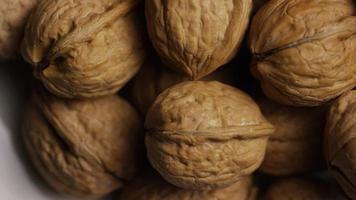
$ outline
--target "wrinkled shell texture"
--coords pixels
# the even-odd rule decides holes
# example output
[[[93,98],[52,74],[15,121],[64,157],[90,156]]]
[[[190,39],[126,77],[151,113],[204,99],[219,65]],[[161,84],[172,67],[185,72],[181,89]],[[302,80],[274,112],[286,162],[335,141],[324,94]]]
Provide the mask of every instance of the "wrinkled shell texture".
[[[0,4],[0,61],[5,61],[10,59],[14,59],[16,56],[17,52],[16,52],[20,45],[21,39],[25,25],[26,20],[30,12],[38,1],[39,0],[2,0]]]
[[[29,20],[22,48],[22,56],[34,66],[34,74],[45,86],[49,91],[61,97],[74,98],[87,98],[107,95],[115,93],[129,80],[136,74],[142,64],[145,57],[143,34],[143,21],[135,10],[137,0],[112,0],[92,1],[70,0],[47,0],[40,2]]]
[[[351,0],[272,0],[259,10],[252,23],[250,35],[250,48],[254,56],[255,61],[254,70],[258,72],[258,76],[265,94],[271,98],[281,103],[296,106],[318,106],[340,95],[356,86],[356,28],[355,3]]]
[[[198,191],[181,189],[171,185],[162,180],[155,177],[143,178],[137,179],[126,188],[122,192],[120,200],[218,200],[256,200],[256,191],[252,184],[252,177],[247,176],[243,178],[238,182],[228,187],[219,189],[211,190]]]
[[[210,73],[219,67],[231,60],[237,51],[248,26],[249,18],[252,7],[252,0],[197,0],[193,1],[189,0],[176,0],[172,1],[160,0],[146,0],[146,17],[148,32],[154,46],[164,62],[170,67],[187,75],[193,79],[196,80]]]
[[[356,91],[354,90],[347,93],[342,96],[333,104],[328,117],[325,136],[325,144],[324,149],[329,168],[332,172],[344,190],[352,199],[356,199],[356,177],[355,173],[356,169],[356,142],[355,138],[356,134]]]
[[[146,139],[146,145],[149,159],[153,167],[169,182],[179,187],[190,189],[209,189],[226,186],[239,180],[242,176],[249,175],[259,167],[264,156],[268,137],[274,130],[273,126],[265,120],[258,107],[250,97],[236,88],[214,81],[209,82],[197,81],[193,82],[187,81],[169,88],[159,95],[148,112],[145,124],[147,130]]]
[[[335,186],[327,182],[318,179],[302,178],[288,178],[279,181],[273,184],[268,190],[265,196],[264,200],[346,200],[346,198],[337,190]]]
[[[132,99],[135,105],[141,113],[141,114],[145,116],[149,108],[152,104],[158,95],[166,89],[174,85],[185,81],[189,81],[188,77],[175,72],[163,66],[160,62],[151,62],[145,63],[142,69],[134,80],[132,88]],[[231,85],[235,80],[234,74],[232,71],[232,67],[228,66],[217,69],[218,70],[201,79],[207,81],[216,80]]]
[[[137,115],[131,106],[124,100],[116,96],[110,96],[94,100],[76,101],[70,101],[36,94],[27,109],[25,116],[23,127],[24,140],[31,159],[37,169],[50,186],[60,192],[77,196],[86,197],[97,197],[105,195],[116,189],[121,187],[127,181],[131,180],[136,171],[138,138],[140,133],[140,123]]]
[[[324,108],[298,108],[281,105],[265,99],[258,102],[266,119],[273,124],[275,128],[275,132],[270,137],[268,142],[266,154],[263,162],[259,170],[267,174],[279,176],[303,173],[319,169],[322,167],[323,160],[322,149],[322,137],[324,129],[326,112]]]

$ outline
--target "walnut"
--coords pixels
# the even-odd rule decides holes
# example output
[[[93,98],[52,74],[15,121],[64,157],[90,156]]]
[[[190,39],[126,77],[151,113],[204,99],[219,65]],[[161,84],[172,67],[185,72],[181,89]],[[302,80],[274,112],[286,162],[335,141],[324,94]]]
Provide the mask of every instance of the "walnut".
[[[285,175],[298,174],[315,170],[322,168],[323,161],[322,150],[322,138],[325,122],[326,108],[298,108],[280,105],[264,98],[259,101],[259,104],[265,117],[273,124],[276,129],[274,133],[269,139],[266,154],[263,162],[259,171],[272,175],[279,176]]]
[[[341,186],[351,199],[356,199],[356,177],[355,173],[356,169],[356,143],[355,139],[356,133],[356,90],[347,93],[342,96],[335,102],[331,108],[328,116],[325,134],[324,149],[329,168]]]
[[[145,63],[141,70],[138,74],[134,81],[131,89],[132,99],[135,105],[141,113],[142,115],[146,115],[147,111],[158,95],[166,89],[176,84],[181,82],[188,81],[189,77],[176,73],[168,68],[163,66],[158,60],[152,60],[146,63]],[[218,70],[207,76],[202,78],[202,80],[216,80],[228,84],[232,84],[235,80],[235,74],[231,66],[226,66],[218,69]]]
[[[187,190],[175,187],[158,178],[159,177],[149,176],[151,177],[146,176],[137,179],[132,183],[124,189],[121,195],[121,200],[218,200],[230,200],[234,199],[239,200],[255,200],[257,195],[257,189],[253,186],[252,177],[249,176],[241,178],[241,180],[228,187],[219,189],[203,191]]]
[[[140,15],[135,10],[138,0],[105,0],[84,2],[80,0],[46,0],[39,3],[29,20],[26,30],[24,41],[22,45],[22,56],[33,65],[34,74],[45,86],[51,92],[61,97],[74,98],[86,98],[102,96],[115,93],[129,80],[137,73],[145,57],[143,30]]]
[[[250,48],[254,56],[254,71],[258,72],[258,76],[265,94],[271,98],[281,103],[296,106],[317,106],[323,104],[349,90],[356,86],[356,57],[354,52],[356,51],[356,28],[355,3],[351,0],[271,0],[260,9],[254,18],[252,23],[250,35]]]
[[[21,39],[25,25],[26,20],[31,11],[38,1],[39,0],[3,0],[0,4],[0,60],[5,61],[13,59],[16,57],[17,51],[20,45]]]
[[[146,119],[145,126],[147,130],[146,143],[148,157],[153,167],[169,182],[179,187],[190,189],[212,189],[226,186],[238,181],[241,177],[251,174],[260,166],[265,153],[268,137],[274,130],[273,126],[263,117],[259,108],[251,98],[240,90],[218,82],[188,81],[169,88],[159,95],[149,110]]]
[[[239,48],[241,42],[249,23],[249,19],[252,8],[252,0],[200,0],[196,1],[186,0],[176,0],[172,1],[156,0],[146,0],[146,18],[149,35],[155,48],[167,66],[175,70],[183,73],[196,80],[210,73],[219,67],[230,61],[234,56]]]
[[[266,200],[325,200],[347,200],[343,194],[330,182],[323,180],[315,178],[288,178],[286,179],[282,179],[271,185],[263,199]]]
[[[137,167],[138,143],[141,129],[141,125],[137,114],[131,106],[124,100],[116,96],[109,96],[100,98],[93,100],[66,100],[43,94],[35,94],[31,103],[26,110],[23,128],[23,135],[26,147],[32,161],[37,169],[49,185],[59,192],[71,195],[85,197],[97,197],[102,196],[118,188],[122,187],[124,183],[132,179],[136,172]]]

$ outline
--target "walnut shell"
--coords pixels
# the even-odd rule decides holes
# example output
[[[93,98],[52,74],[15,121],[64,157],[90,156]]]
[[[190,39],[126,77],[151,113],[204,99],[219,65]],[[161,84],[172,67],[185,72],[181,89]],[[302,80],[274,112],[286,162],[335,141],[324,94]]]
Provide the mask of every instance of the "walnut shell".
[[[348,195],[350,198],[355,199],[356,195],[356,142],[355,138],[356,134],[356,89],[343,95],[335,102],[331,108],[328,116],[324,141],[324,150],[329,168],[343,189]]]
[[[252,23],[250,35],[250,48],[254,56],[254,69],[258,74],[264,93],[269,97],[281,103],[296,106],[317,106],[323,104],[349,90],[356,86],[356,58],[355,54],[356,48],[356,30],[355,3],[351,0],[270,0],[263,8],[259,10]]]
[[[230,61],[236,53],[239,47],[249,23],[249,18],[252,7],[252,0],[200,0],[196,1],[186,0],[176,0],[172,1],[156,0],[146,0],[146,18],[149,35],[156,50],[167,65],[173,69],[183,73],[195,80],[196,80],[210,73],[219,67]]]
[[[183,75],[175,72],[165,67],[159,61],[154,60],[146,62],[138,74],[133,81],[133,84],[131,89],[132,99],[134,104],[138,109],[141,113],[141,114],[145,116],[149,108],[152,104],[158,95],[166,89],[174,85],[185,81],[189,81],[189,77]],[[230,66],[225,66],[220,68],[216,71],[207,76],[202,78],[201,80],[211,81],[212,80],[216,80],[226,84],[232,84],[235,80],[235,74]]]
[[[25,25],[26,20],[33,8],[39,0],[2,0],[0,4],[0,61],[4,61],[11,60],[15,58],[20,45],[21,39]]]
[[[214,81],[209,82],[197,81],[187,81],[174,86],[166,90],[158,96],[148,112],[145,124],[147,130],[146,143],[148,157],[153,167],[169,182],[179,187],[190,189],[212,189],[229,185],[237,181],[243,176],[249,175],[259,167],[263,159],[265,153],[268,137],[274,130],[273,126],[264,118],[255,102],[247,95],[236,88]]]
[[[143,24],[138,12],[135,11],[138,0],[108,0],[84,2],[80,0],[48,0],[40,2],[30,18],[27,26],[24,40],[22,46],[22,56],[34,66],[34,74],[45,86],[50,92],[61,97],[74,98],[86,98],[102,96],[115,93],[137,73],[145,57],[143,32],[142,28]]]
[[[150,177],[141,177],[137,179],[132,183],[124,189],[121,195],[121,200],[218,200],[230,200],[234,199],[239,200],[256,200],[257,193],[257,189],[253,185],[252,177],[248,176],[243,178],[239,181],[228,187],[219,189],[203,191],[187,190],[175,187],[157,177],[152,176]]]
[[[105,195],[118,188],[122,187],[124,183],[132,179],[136,172],[140,130],[141,125],[137,114],[133,108],[124,100],[116,96],[109,96],[92,100],[67,100],[56,98],[52,96],[35,94],[31,103],[28,107],[25,115],[23,127],[23,135],[25,143],[31,159],[37,169],[49,185],[54,189],[60,192],[76,196],[87,197],[99,197]]]
[[[337,189],[336,189],[334,185],[325,180],[318,179],[314,178],[286,178],[288,179],[283,179],[271,185],[263,199],[266,200],[326,200],[346,200],[345,196]]]
[[[326,112],[324,108],[298,108],[280,105],[264,98],[259,101],[259,104],[264,115],[275,127],[275,131],[273,135],[271,135],[268,142],[266,154],[263,162],[259,170],[269,175],[282,176],[303,173],[319,169],[321,169],[324,163],[322,153],[322,137],[324,129]]]

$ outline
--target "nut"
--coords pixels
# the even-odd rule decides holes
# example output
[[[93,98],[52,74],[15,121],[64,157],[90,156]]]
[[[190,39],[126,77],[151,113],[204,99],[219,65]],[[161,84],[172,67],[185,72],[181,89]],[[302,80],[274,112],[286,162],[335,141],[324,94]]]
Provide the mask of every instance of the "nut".
[[[314,178],[289,178],[278,181],[270,186],[265,196],[264,200],[287,200],[285,199],[292,200],[347,200],[340,191],[336,189],[334,185],[325,180],[318,179]]]
[[[137,73],[145,57],[141,20],[138,12],[134,12],[138,0],[109,0],[85,2],[78,0],[48,0],[41,1],[30,18],[26,30],[24,41],[22,45],[22,56],[34,66],[34,74],[45,86],[52,93],[61,97],[74,98],[88,98],[102,96],[115,93]]]
[[[224,200],[230,200],[234,199],[239,200],[255,200],[257,195],[257,189],[253,186],[252,177],[248,176],[243,178],[238,182],[228,187],[219,189],[204,191],[185,190],[185,189],[178,188],[167,183],[161,179],[157,177],[152,176],[148,177],[142,177],[136,180],[124,189],[121,195],[121,200],[217,200],[215,199]]]
[[[154,101],[158,95],[166,89],[176,84],[181,82],[188,81],[189,77],[176,73],[169,69],[163,66],[159,61],[155,60],[151,60],[144,65],[133,82],[133,86],[131,92],[133,101],[135,105],[141,113],[141,114],[145,116],[149,108]],[[228,84],[232,84],[235,80],[234,74],[232,71],[232,67],[227,66],[221,68],[209,75],[203,78],[202,80],[216,80]]]
[[[20,45],[21,39],[25,25],[26,20],[31,11],[35,5],[39,0],[3,0],[0,4],[0,60],[5,61],[13,59],[16,57],[17,51]]]
[[[333,105],[330,110],[327,122],[324,145],[324,150],[329,168],[343,189],[351,199],[356,199],[356,177],[355,173],[356,169],[356,142],[355,138],[356,134],[356,90],[347,93],[340,97]]]
[[[268,137],[274,130],[273,126],[265,120],[258,107],[250,97],[236,88],[214,81],[209,82],[197,81],[187,81],[169,88],[159,95],[149,110],[146,119],[145,126],[147,130],[146,143],[148,157],[153,167],[169,182],[179,187],[190,189],[212,189],[226,186],[238,181],[243,176],[249,175],[259,167],[263,159],[265,153]]]
[[[285,175],[298,174],[315,170],[321,169],[323,164],[322,147],[322,137],[324,129],[326,112],[324,108],[298,108],[280,105],[264,98],[259,101],[259,104],[264,115],[274,126],[276,130],[273,135],[269,138],[265,158],[261,166],[260,171],[270,175],[281,176]]]
[[[356,28],[355,5],[352,0],[270,0],[263,8],[259,10],[252,23],[250,35],[250,48],[254,56],[254,71],[258,72],[258,76],[265,94],[269,97],[281,103],[294,106],[316,106],[321,105],[349,90],[356,86],[356,57],[354,53],[356,50]]]
[[[226,0],[222,1],[210,0],[201,0],[197,1],[185,0],[163,1],[165,0],[146,0],[146,18],[149,35],[156,50],[168,67],[185,74],[195,80],[199,79],[213,71],[231,60],[236,53],[239,47],[249,23],[249,19],[252,8],[252,0]]]
[[[92,100],[66,100],[43,94],[35,94],[30,105],[28,107],[25,115],[23,127],[23,135],[25,143],[31,159],[37,169],[49,185],[60,192],[76,196],[87,197],[100,197],[118,188],[122,187],[124,183],[132,179],[136,171],[137,166],[138,144],[141,129],[141,125],[137,114],[129,104],[124,100],[115,96],[109,96]]]

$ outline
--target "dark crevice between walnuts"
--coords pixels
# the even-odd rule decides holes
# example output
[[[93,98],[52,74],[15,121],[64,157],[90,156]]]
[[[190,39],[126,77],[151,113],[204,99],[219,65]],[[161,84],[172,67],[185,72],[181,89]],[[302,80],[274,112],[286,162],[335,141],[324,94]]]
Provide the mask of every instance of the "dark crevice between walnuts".
[[[356,187],[352,182],[348,176],[337,166],[333,164],[330,164],[330,167],[332,171],[334,171],[342,176],[344,179],[345,180],[354,188],[356,188]]]

